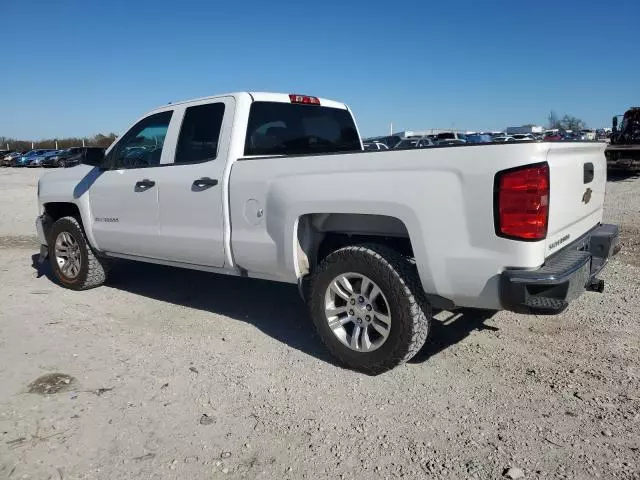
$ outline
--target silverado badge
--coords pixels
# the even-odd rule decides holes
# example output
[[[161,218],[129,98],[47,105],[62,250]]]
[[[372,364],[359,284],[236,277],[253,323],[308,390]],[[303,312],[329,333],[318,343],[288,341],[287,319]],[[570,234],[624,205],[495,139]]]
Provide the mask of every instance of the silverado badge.
[[[582,197],[582,201],[583,203],[588,204],[591,199],[592,195],[592,189],[588,188],[587,188]]]

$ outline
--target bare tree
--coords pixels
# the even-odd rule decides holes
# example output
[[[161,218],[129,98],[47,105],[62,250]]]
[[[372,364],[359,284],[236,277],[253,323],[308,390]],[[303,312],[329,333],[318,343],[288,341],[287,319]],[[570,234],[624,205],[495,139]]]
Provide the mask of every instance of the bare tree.
[[[107,147],[113,143],[117,137],[116,133],[103,134],[99,133],[92,137],[72,137],[57,139],[57,144],[59,149],[82,146],[84,144],[88,146],[94,146]],[[33,148],[40,149],[54,149],[56,144],[56,139],[44,139],[36,141],[11,138],[0,136],[0,149],[3,148],[8,144],[10,149],[18,151],[24,151],[31,150],[33,143]]]
[[[561,118],[559,118],[555,111],[551,110],[547,118],[548,120],[548,128],[553,129],[565,130],[578,131],[587,127],[586,123],[582,120],[572,115],[566,114]]]
[[[574,116],[570,115],[564,115],[560,122],[562,129],[567,130],[575,131],[579,131],[586,128],[586,123],[582,120]]]

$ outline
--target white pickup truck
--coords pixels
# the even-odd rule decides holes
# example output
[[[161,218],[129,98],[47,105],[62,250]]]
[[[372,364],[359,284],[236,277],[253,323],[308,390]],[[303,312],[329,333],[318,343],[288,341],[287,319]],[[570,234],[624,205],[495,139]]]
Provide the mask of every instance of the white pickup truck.
[[[166,105],[143,116],[105,152],[88,150],[82,165],[46,174],[38,183],[39,216],[36,223],[43,261],[48,255],[54,274],[63,286],[79,290],[98,286],[105,281],[107,260],[113,257],[298,284],[307,301],[317,332],[329,350],[347,367],[373,373],[385,371],[411,358],[426,341],[432,308],[451,309],[462,307],[557,314],[585,290],[602,290],[604,283],[595,277],[616,251],[618,227],[601,224],[606,181],[605,144],[573,142],[462,145],[424,149],[365,152],[349,108],[341,103],[309,96],[266,93],[237,93]]]

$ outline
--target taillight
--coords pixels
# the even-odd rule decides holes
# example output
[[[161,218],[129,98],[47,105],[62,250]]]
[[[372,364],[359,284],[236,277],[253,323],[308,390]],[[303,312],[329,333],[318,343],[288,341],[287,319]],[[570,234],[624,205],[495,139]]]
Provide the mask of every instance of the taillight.
[[[291,103],[305,104],[312,105],[320,105],[320,100],[316,97],[309,96],[305,95],[290,94],[289,96]]]
[[[548,164],[544,163],[500,172],[496,175],[495,207],[496,233],[500,236],[513,239],[534,241],[546,238],[548,225],[550,184]]]

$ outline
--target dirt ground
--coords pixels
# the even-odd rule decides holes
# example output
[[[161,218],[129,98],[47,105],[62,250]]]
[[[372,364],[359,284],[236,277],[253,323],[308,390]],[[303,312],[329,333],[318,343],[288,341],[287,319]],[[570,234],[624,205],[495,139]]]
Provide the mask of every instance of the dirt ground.
[[[586,293],[560,316],[544,317],[475,311],[439,312],[426,346],[411,363],[374,378],[336,367],[316,338],[294,286],[132,263],[117,263],[107,286],[84,292],[67,291],[49,280],[49,270],[33,267],[37,252],[33,223],[37,212],[35,187],[42,170],[2,169],[0,173],[0,479],[334,479],[433,478],[437,479],[556,478],[640,479],[640,178],[616,177],[608,183],[606,219],[622,224],[624,250],[608,266],[602,277],[607,283],[605,294]]]

